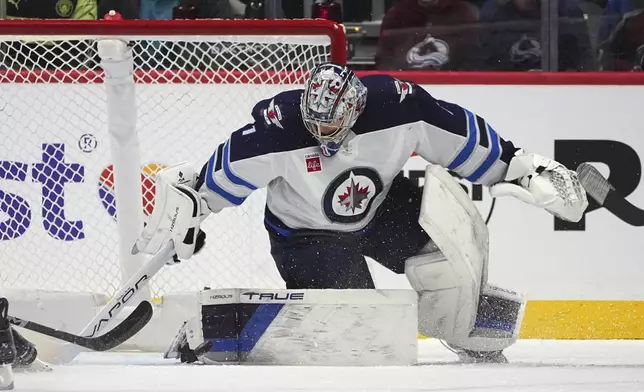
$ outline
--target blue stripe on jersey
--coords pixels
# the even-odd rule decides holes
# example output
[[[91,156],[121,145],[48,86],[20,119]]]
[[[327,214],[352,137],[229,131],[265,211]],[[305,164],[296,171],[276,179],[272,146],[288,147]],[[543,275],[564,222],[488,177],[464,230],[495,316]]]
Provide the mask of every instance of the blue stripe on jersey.
[[[291,236],[293,235],[293,231],[285,228],[280,227],[273,223],[266,217],[265,216],[264,222],[277,233],[283,236]]]
[[[488,123],[487,128],[489,131],[489,149],[488,154],[485,159],[481,164],[470,176],[466,177],[467,180],[471,182],[475,182],[479,180],[494,164],[500,157],[502,152],[500,146],[500,142],[498,134],[495,131]]]
[[[448,170],[455,170],[463,164],[470,159],[477,145],[478,134],[479,130],[477,128],[475,115],[467,109],[463,108],[463,109],[466,114],[467,118],[468,138],[465,145],[456,157],[448,166]]]
[[[234,184],[242,186],[254,191],[259,188],[241,178],[234,173],[232,171],[230,167],[230,139],[224,144],[223,153],[223,165],[224,171],[229,180]]]
[[[214,176],[215,170],[214,171],[217,153],[215,152],[211,157],[208,163],[208,167],[206,170],[207,174],[206,179],[206,184],[208,189],[219,195],[231,203],[237,205],[241,205],[245,201],[246,197],[239,197],[232,194],[225,190],[216,183]]]

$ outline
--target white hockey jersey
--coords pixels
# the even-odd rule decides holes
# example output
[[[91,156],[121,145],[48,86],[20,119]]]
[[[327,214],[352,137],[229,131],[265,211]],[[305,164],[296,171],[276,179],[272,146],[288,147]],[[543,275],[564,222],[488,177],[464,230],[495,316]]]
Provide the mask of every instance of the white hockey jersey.
[[[368,90],[366,107],[342,145],[340,151],[331,157],[323,156],[315,138],[307,131],[302,121],[299,107],[302,90],[290,90],[258,103],[252,111],[253,122],[236,131],[220,145],[202,170],[200,192],[214,213],[231,206],[240,205],[255,189],[267,187],[267,224],[282,233],[291,229],[306,229],[351,232],[361,230],[371,221],[385,198],[393,180],[414,152],[429,162],[448,168],[471,182],[491,185],[503,179],[509,162],[516,149],[511,142],[505,141],[482,118],[455,104],[437,100],[418,85],[385,75],[373,75],[360,78]]]

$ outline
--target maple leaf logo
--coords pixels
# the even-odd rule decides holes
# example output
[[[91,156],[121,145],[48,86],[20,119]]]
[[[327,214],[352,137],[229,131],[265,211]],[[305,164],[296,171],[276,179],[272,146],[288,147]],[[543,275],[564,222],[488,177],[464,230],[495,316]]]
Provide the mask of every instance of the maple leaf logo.
[[[351,210],[354,214],[356,209],[360,209],[365,208],[361,205],[363,201],[368,199],[369,192],[369,186],[360,187],[360,184],[355,182],[353,175],[351,175],[350,180],[351,181],[350,185],[346,187],[346,192],[338,196],[338,203],[345,207],[347,211]]]

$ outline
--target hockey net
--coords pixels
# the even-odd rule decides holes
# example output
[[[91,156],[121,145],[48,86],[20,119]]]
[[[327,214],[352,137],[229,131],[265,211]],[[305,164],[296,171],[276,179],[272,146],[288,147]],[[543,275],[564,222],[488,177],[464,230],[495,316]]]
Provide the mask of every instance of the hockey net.
[[[302,85],[308,70],[322,61],[344,62],[345,41],[342,28],[328,21],[242,21],[203,20],[195,21],[94,21],[88,22],[0,21],[0,214],[0,288],[114,294],[123,280],[123,260],[119,261],[112,158],[103,71],[97,49],[97,40],[118,38],[132,45],[137,112],[136,127],[140,148],[142,201],[130,200],[148,215],[153,210],[155,174],[161,167],[188,160],[199,170],[216,148],[231,132],[251,121],[250,110],[256,102],[279,91]],[[268,238],[263,226],[264,190],[256,191],[243,205],[210,217],[203,226],[208,236],[206,249],[192,259],[163,270],[151,283],[151,295],[158,297],[170,292],[195,291],[207,287],[241,287],[278,288],[284,286],[269,254]]]

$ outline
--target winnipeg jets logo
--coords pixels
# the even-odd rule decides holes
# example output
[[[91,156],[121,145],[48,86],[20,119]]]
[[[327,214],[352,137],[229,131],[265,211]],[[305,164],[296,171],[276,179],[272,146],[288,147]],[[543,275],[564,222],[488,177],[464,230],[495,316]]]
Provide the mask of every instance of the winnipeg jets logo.
[[[347,185],[346,191],[338,196],[338,203],[344,207],[347,213],[350,209],[352,213],[355,213],[356,209],[360,210],[364,208],[363,202],[368,202],[369,198],[369,186],[363,186],[361,187],[359,182],[357,182],[355,177],[352,172],[350,175],[350,183],[348,187]]]
[[[282,115],[278,105],[276,105],[272,99],[267,109],[265,109],[262,111],[266,124],[270,126],[273,124],[277,126],[282,129],[284,128],[281,123]]]
[[[412,94],[413,90],[412,84],[409,82],[403,82],[396,79],[394,82],[397,92],[400,96],[399,102],[401,102],[410,94]]]
[[[323,200],[323,209],[325,214],[331,222],[347,223],[351,223],[359,221],[367,216],[375,197],[383,191],[383,184],[377,172],[371,168],[361,167],[350,169],[340,174],[331,182],[324,195]]]

